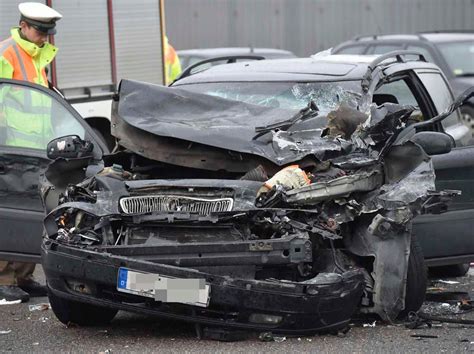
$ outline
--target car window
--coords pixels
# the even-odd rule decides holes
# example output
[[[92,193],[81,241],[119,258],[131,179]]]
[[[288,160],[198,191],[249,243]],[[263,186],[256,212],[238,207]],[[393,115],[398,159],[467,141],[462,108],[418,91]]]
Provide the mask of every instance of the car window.
[[[451,104],[453,102],[453,98],[451,93],[443,77],[439,73],[425,72],[418,72],[418,75],[429,93],[432,99],[438,113],[445,111]],[[441,122],[444,128],[455,125],[460,123],[460,118],[458,112],[454,112],[448,117]]]
[[[403,79],[395,81],[384,84],[377,89],[374,93],[374,101],[378,104],[385,103],[385,102],[403,104],[401,105],[406,105],[419,106],[417,101],[411,90]],[[377,96],[381,97],[382,100],[378,100]],[[384,103],[382,98],[386,98]]]
[[[413,50],[419,52],[424,56],[427,61],[435,63],[433,62],[435,62],[430,52],[427,48],[421,46],[413,45],[409,45],[408,47],[407,45],[407,50]]]
[[[352,46],[349,46],[338,50],[336,54],[363,54],[365,50],[366,46],[367,45],[356,45]]]
[[[38,89],[13,83],[0,83],[0,145],[45,150],[49,141],[57,137],[74,134],[84,138],[85,131],[74,115],[55,99],[46,93]]]
[[[399,50],[403,49],[401,44],[376,44],[378,45],[373,45],[369,48],[368,53],[369,54],[384,54],[391,51]]]
[[[455,76],[464,77],[462,76],[470,77],[474,76],[474,41],[465,41],[446,43],[442,43],[436,44],[443,55],[450,68]]]
[[[182,68],[186,68],[188,65],[189,57],[185,56],[179,56],[179,58],[180,64]]]
[[[187,66],[193,65],[194,64],[205,59],[206,58],[200,57],[192,56],[188,58],[190,59],[189,60]]]

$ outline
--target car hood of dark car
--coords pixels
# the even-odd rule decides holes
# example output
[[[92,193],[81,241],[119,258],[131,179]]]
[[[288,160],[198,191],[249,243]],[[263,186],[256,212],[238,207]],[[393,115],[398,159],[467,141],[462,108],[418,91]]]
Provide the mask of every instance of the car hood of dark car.
[[[176,139],[262,157],[278,165],[282,165],[299,160],[308,155],[313,155],[322,160],[328,151],[335,153],[342,151],[342,145],[339,140],[321,137],[321,129],[327,121],[321,117],[311,118],[295,124],[288,131],[280,130],[273,130],[257,138],[256,128],[285,121],[297,114],[299,110],[291,110],[254,105],[176,88],[172,88],[130,80],[121,80],[118,104],[113,104],[113,118],[154,136]],[[135,143],[131,141],[127,147],[138,153],[143,150],[143,146],[134,148]],[[125,133],[112,130],[113,134],[120,140],[124,138]]]

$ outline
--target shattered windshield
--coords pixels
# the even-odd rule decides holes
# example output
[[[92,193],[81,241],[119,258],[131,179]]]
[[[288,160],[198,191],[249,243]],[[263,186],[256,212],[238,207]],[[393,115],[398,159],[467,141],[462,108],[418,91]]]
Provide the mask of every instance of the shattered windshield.
[[[362,95],[360,81],[342,81],[329,83],[325,82],[296,83],[292,82],[232,82],[202,83],[179,86],[179,87],[187,90],[251,104],[274,108],[291,109],[299,110],[307,106],[310,101],[314,101],[318,108],[322,112],[327,112],[335,109],[343,103],[353,108],[358,109]]]

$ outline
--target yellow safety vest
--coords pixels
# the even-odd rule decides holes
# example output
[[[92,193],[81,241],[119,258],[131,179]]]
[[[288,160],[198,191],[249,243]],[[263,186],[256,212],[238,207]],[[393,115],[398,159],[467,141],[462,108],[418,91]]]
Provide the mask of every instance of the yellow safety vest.
[[[27,88],[7,86],[0,89],[0,125],[6,129],[6,141],[0,143],[7,145],[43,149],[53,137],[53,131],[51,119],[51,99],[44,93]],[[0,43],[0,77],[31,82],[47,87],[48,83],[45,71],[45,67],[53,60],[58,49],[46,42],[42,48],[21,38],[18,26],[11,30],[11,37]]]

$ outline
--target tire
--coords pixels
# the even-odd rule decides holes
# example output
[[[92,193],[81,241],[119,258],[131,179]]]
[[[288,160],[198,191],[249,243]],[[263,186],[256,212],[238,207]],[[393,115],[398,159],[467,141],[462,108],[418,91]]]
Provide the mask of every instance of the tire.
[[[469,263],[465,263],[463,264],[459,264],[443,266],[435,267],[430,267],[430,274],[431,276],[440,277],[460,277],[465,276],[468,272],[470,268],[470,264]]]
[[[405,309],[400,313],[399,317],[405,317],[409,312],[416,311],[420,308],[424,301],[427,287],[427,268],[425,264],[422,249],[415,235],[412,235],[407,273],[407,280],[405,300]]]
[[[117,313],[117,309],[106,308],[84,303],[72,301],[56,296],[48,289],[48,295],[51,307],[55,315],[59,321],[65,324],[74,323],[83,326],[97,326],[109,324]]]

